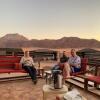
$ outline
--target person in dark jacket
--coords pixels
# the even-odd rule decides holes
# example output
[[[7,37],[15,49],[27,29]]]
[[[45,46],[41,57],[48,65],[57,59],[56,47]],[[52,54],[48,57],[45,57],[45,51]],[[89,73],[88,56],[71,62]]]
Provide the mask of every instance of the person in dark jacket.
[[[60,62],[64,63],[68,61],[69,57],[67,57],[67,52],[65,51],[63,51],[63,55],[60,59]]]

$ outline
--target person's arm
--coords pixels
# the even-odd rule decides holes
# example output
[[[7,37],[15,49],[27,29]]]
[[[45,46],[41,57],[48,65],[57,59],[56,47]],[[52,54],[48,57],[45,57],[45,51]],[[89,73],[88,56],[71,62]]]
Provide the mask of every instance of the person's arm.
[[[20,61],[20,64],[23,64],[24,62],[24,58],[22,57]]]
[[[32,57],[31,59],[30,57],[32,65],[35,66],[35,64]]]
[[[73,64],[71,60],[71,56],[68,60],[69,65],[72,66],[73,66]]]

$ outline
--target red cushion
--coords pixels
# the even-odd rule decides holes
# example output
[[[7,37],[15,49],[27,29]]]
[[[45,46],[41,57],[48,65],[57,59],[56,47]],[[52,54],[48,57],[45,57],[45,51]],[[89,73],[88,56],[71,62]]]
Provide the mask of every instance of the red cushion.
[[[22,65],[19,63],[15,63],[14,65],[14,69],[19,70],[23,69],[22,68]]]
[[[0,63],[11,62],[9,63],[19,62],[21,60],[17,59],[11,58],[13,59],[7,59],[1,60],[0,58]]]
[[[0,56],[0,73],[12,73],[17,72],[15,73],[20,72],[26,73],[26,71],[22,69],[21,65],[19,64],[21,57],[13,56]]]
[[[13,68],[14,68],[14,63],[6,62],[1,62],[0,65],[0,69],[5,69],[8,68],[6,69]]]
[[[26,73],[26,71],[25,70],[21,70],[9,69],[0,69],[0,73],[12,73],[17,72],[15,73],[20,72]]]
[[[89,76],[86,78],[90,81],[96,82],[96,83],[100,84],[100,76]]]
[[[22,57],[12,56],[0,56],[0,69],[7,69],[5,68],[9,69],[13,69],[14,67],[14,63],[19,63],[21,58]]]
[[[81,58],[81,71],[86,71],[87,63],[88,63],[88,59],[86,58]]]
[[[23,69],[19,70],[15,70],[15,72],[17,72],[28,73],[24,70]]]
[[[8,73],[15,72],[15,70],[13,69],[0,69],[0,73]]]
[[[84,71],[80,71],[80,72],[71,73],[72,76],[81,75],[79,74],[84,74]]]

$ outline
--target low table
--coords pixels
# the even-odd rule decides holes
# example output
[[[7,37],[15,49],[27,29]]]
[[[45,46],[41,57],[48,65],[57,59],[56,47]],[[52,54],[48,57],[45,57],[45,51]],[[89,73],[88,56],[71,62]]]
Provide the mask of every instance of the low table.
[[[52,89],[50,85],[44,85],[43,88],[43,100],[47,100],[47,96],[51,94],[58,94],[56,95],[61,94],[63,94],[69,91],[68,90],[68,89],[66,85],[65,86],[64,84],[62,89]]]
[[[47,70],[49,71],[44,71],[44,72],[46,75],[46,83],[47,85],[48,77],[49,75],[51,78],[52,73],[51,70]]]
[[[38,76],[43,78],[44,76],[44,69],[42,68],[37,68],[37,70]]]

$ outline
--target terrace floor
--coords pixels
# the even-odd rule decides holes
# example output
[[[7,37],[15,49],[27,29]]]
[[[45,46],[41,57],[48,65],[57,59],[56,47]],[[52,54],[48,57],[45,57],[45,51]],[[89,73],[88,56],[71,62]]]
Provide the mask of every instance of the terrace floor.
[[[43,79],[39,79],[37,85],[34,85],[31,80],[32,79],[26,79],[22,80],[9,81],[5,82],[0,82],[0,100],[44,100],[42,99],[43,97],[42,92],[42,88],[45,83],[45,80]],[[75,87],[73,88],[77,88],[82,95],[87,98],[87,100],[91,99],[92,100],[100,100],[100,98],[97,97],[87,92],[86,92],[82,89]],[[53,97],[49,96],[51,97],[47,99],[50,100],[55,100],[55,96],[51,96]]]

